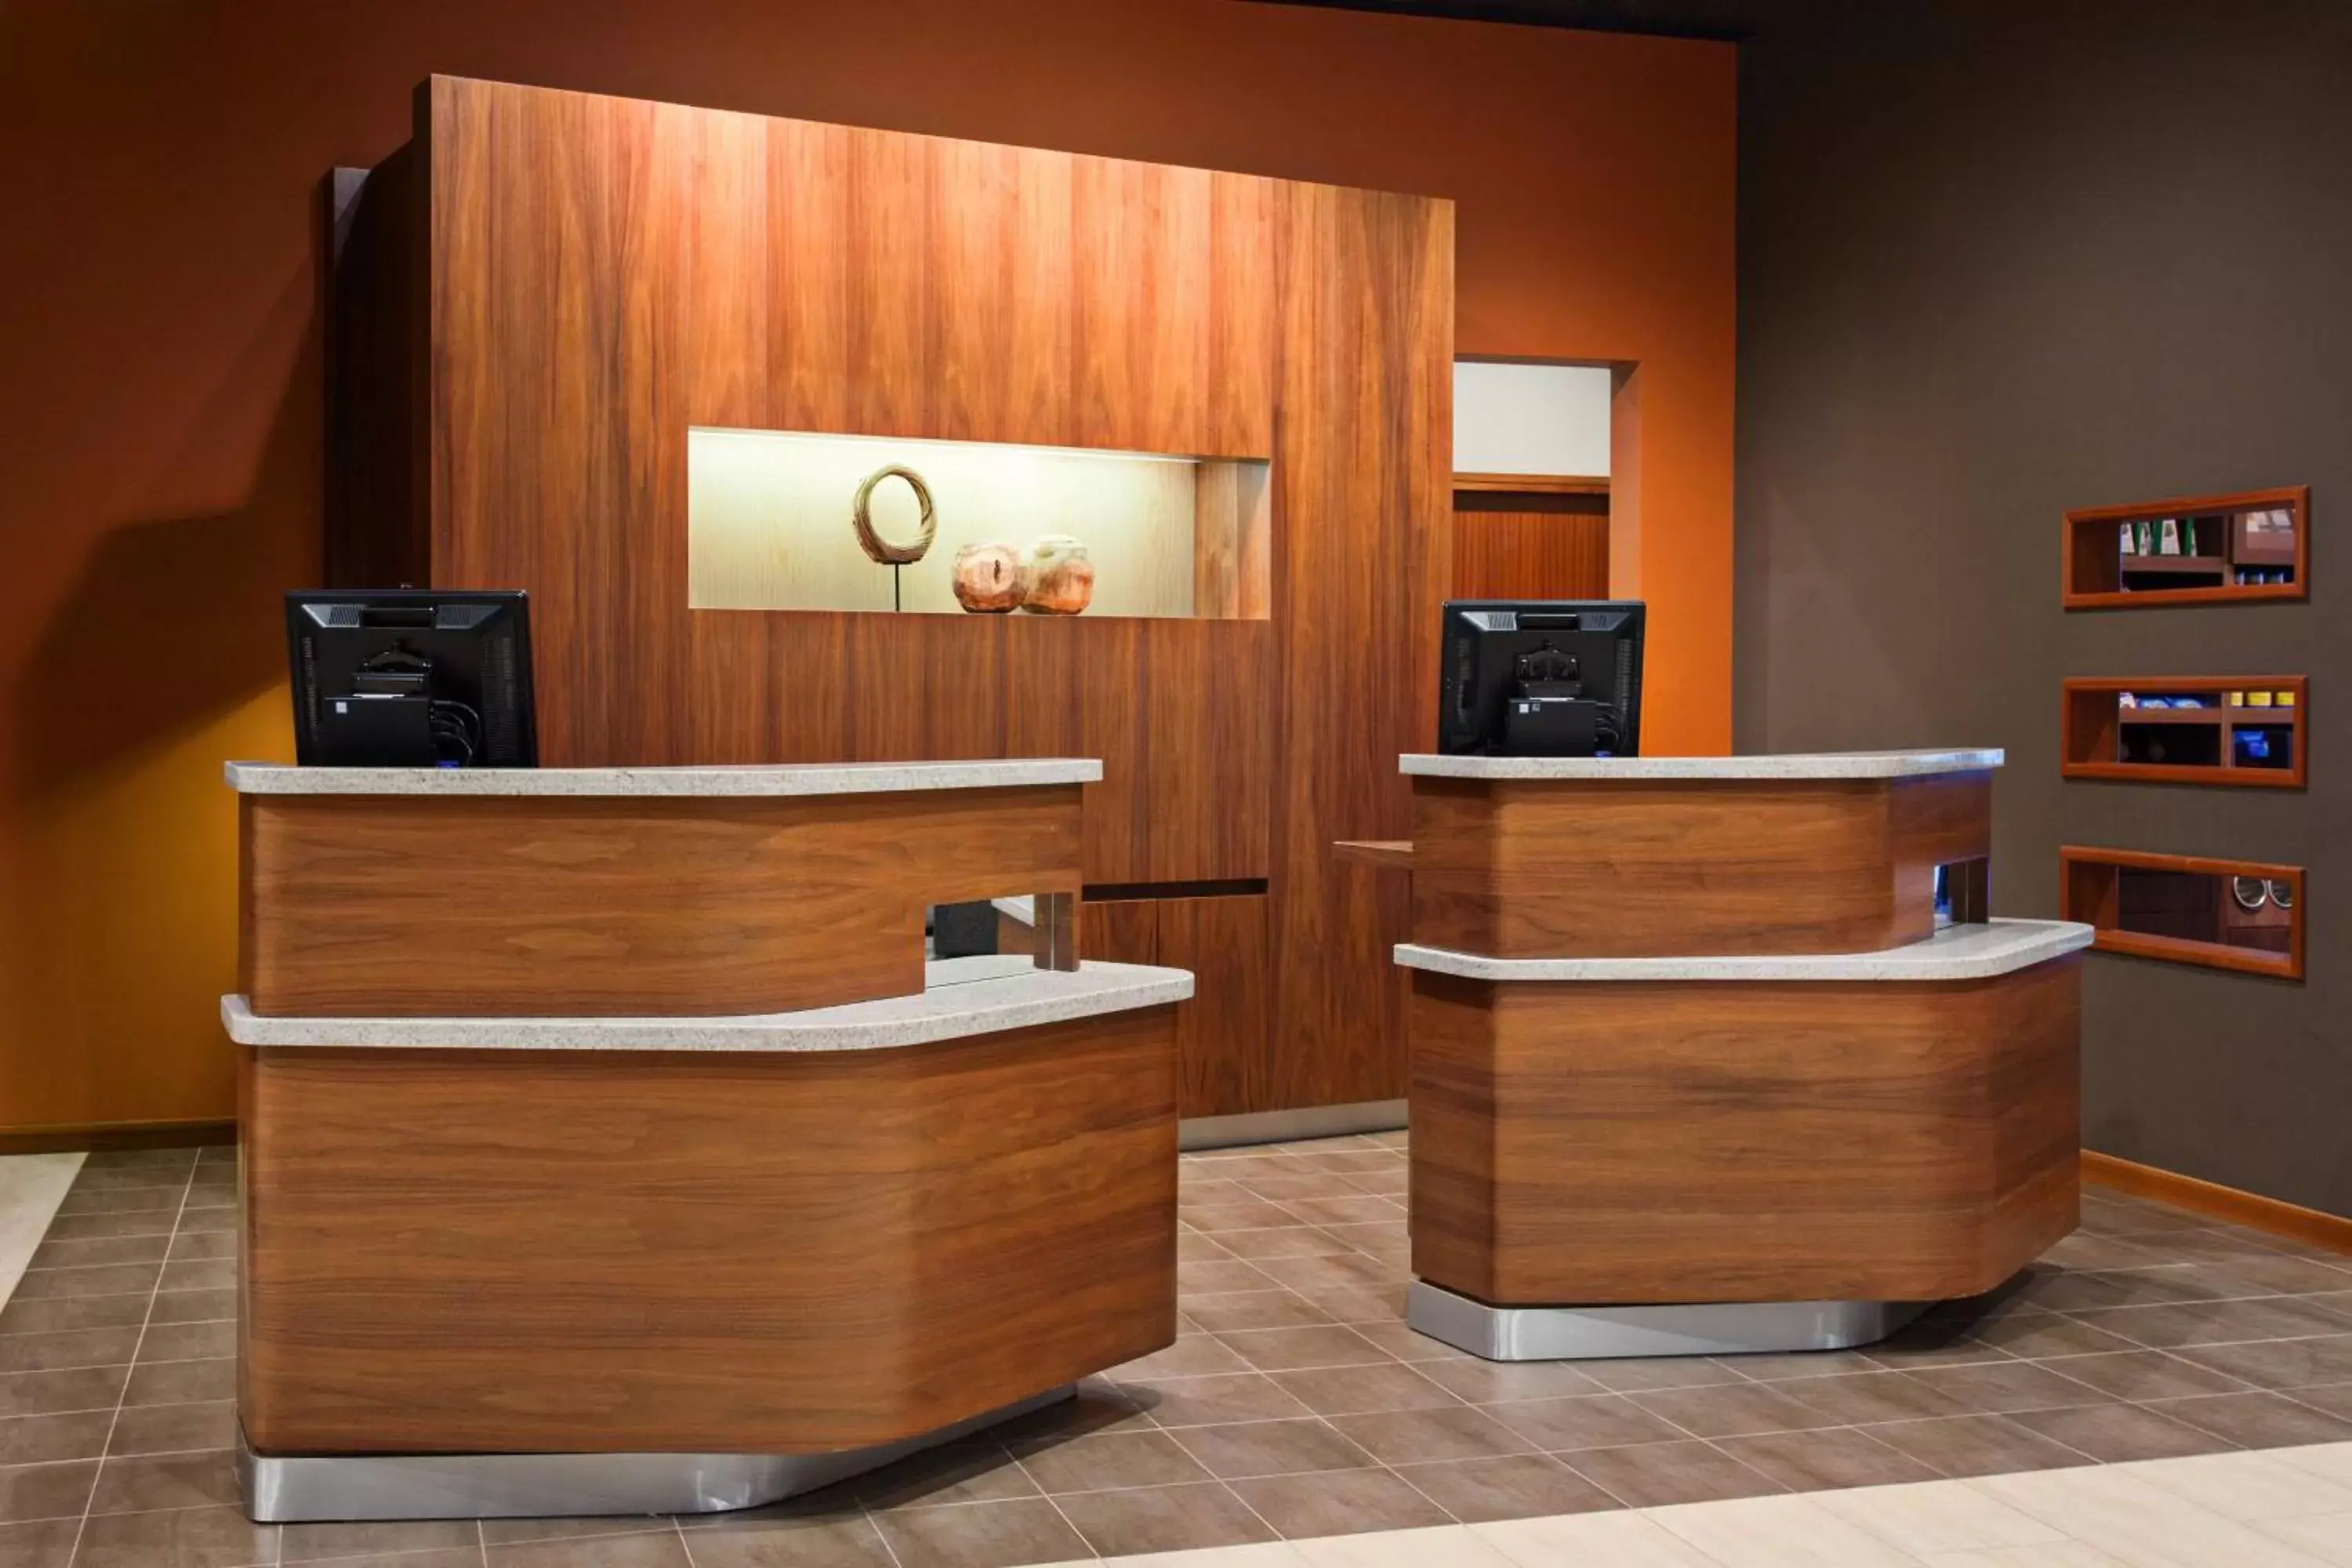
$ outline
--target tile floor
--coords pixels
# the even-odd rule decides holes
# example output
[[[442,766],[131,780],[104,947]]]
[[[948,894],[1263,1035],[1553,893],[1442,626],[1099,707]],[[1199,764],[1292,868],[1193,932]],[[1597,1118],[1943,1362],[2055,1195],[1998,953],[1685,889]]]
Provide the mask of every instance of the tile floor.
[[[233,1473],[234,1157],[226,1149],[97,1155],[81,1168],[0,1321],[0,1568],[219,1568],[317,1562],[398,1568],[980,1568],[1288,1542],[1316,1563],[1574,1563],[1848,1562],[1821,1553],[1851,1536],[1858,1563],[2334,1563],[2335,1495],[2315,1483],[2254,1533],[2277,1546],[2250,1557],[2227,1486],[2209,1487],[2221,1530],[2240,1555],[2148,1557],[2090,1538],[1907,1546],[1852,1510],[1978,1506],[1987,1497],[2032,1519],[2066,1508],[2139,1529],[2144,1490],[2183,1496],[2176,1471],[2093,1468],[2210,1455],[2248,1475],[2245,1451],[2352,1442],[2352,1261],[2136,1200],[2086,1194],[2084,1228],[1991,1298],[1947,1307],[1888,1343],[1844,1354],[1497,1367],[1408,1332],[1400,1321],[1406,1261],[1403,1137],[1398,1134],[1186,1156],[1181,1169],[1181,1338],[1173,1347],[1088,1382],[1078,1400],[789,1505],[720,1518],[265,1528],[242,1520]],[[1827,1543],[1759,1555],[1737,1542],[1796,1540],[1812,1531]],[[1297,1568],[1278,1544],[1252,1558]]]

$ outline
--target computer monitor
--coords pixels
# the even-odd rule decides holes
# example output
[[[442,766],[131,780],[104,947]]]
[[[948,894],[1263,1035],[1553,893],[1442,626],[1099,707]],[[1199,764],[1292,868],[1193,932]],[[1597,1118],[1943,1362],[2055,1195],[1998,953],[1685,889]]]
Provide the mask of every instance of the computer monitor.
[[[1454,601],[1444,605],[1438,750],[1443,753],[1517,756],[1638,756],[1644,605],[1635,601],[1551,602]]]
[[[404,589],[358,592],[303,591],[288,594],[286,605],[298,762],[306,766],[433,767],[530,767],[537,765],[527,595],[520,591],[481,592]]]

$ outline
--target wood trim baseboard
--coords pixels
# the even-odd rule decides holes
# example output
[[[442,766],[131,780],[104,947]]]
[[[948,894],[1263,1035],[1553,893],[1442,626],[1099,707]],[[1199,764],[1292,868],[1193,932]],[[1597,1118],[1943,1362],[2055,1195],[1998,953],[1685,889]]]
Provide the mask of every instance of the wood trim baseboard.
[[[2276,1236],[2352,1256],[2352,1217],[2334,1215],[2084,1149],[2080,1154],[2083,1181],[2209,1215]]]
[[[0,1128],[0,1155],[30,1153],[115,1151],[236,1143],[238,1125],[234,1120],[197,1120],[60,1124],[44,1127]]]

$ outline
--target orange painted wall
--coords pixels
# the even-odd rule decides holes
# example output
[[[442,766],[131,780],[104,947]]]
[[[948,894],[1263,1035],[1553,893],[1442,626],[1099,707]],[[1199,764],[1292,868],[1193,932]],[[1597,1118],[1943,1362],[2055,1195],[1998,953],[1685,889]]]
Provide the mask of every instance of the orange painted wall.
[[[0,8],[0,181],[11,209],[0,243],[0,1129],[226,1117],[232,1063],[215,1010],[234,975],[235,810],[217,772],[225,757],[287,754],[277,594],[317,572],[321,431],[313,192],[331,164],[371,164],[407,137],[411,87],[436,71],[1449,196],[1458,202],[1458,353],[1640,362],[1638,589],[1653,603],[1647,729],[1657,751],[1721,752],[1729,746],[1735,58],[1727,45],[1494,26],[1214,0],[16,0]]]

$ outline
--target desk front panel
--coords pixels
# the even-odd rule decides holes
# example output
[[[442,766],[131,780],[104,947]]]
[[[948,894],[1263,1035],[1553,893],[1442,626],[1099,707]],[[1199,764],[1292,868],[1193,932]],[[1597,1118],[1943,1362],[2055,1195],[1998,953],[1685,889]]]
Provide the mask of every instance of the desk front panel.
[[[1152,1352],[1175,1338],[1175,1010],[1161,1007],[934,1044],[875,1050],[793,1053],[247,1049],[242,1057],[245,1213],[239,1412],[259,1453],[649,1451],[801,1453],[877,1444],[928,1432]]]
[[[1655,782],[1414,780],[1414,830],[1412,843],[1412,942],[1496,957],[1613,957],[1874,952],[1923,940],[1933,932],[1935,868],[1990,854],[1990,773],[1974,773],[1918,778],[1846,780],[1778,779]]]
[[[1420,1278],[1495,1305],[1801,1300],[1938,1300],[1988,1290],[2074,1228],[2078,1213],[2080,957],[2069,956],[1992,979],[1953,983],[1486,983],[1417,973],[1412,1015],[1412,1260]]]

